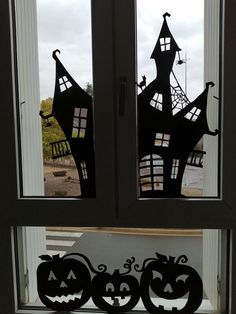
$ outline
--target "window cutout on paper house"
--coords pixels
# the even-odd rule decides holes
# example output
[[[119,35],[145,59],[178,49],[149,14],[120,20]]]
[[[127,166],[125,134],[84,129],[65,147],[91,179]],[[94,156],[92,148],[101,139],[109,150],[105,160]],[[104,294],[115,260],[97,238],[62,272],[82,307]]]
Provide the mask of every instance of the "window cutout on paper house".
[[[144,157],[140,163],[140,187],[142,191],[152,191],[163,190],[163,160],[160,156],[156,155],[149,155]]]
[[[151,106],[161,111],[162,111],[162,94],[156,93],[150,103]]]
[[[156,135],[155,142],[155,146],[161,146],[168,147],[169,145],[170,140],[170,136],[169,134],[157,133]]]
[[[88,109],[84,108],[75,108],[74,113],[73,123],[72,136],[73,138],[77,138],[77,137],[81,138],[85,138],[86,129],[87,123],[87,115]]]
[[[201,111],[201,109],[195,107],[191,109],[185,116],[185,118],[190,119],[188,120],[193,121],[195,122],[199,116]]]
[[[179,161],[178,159],[174,159],[172,164],[171,179],[177,179],[179,166]]]
[[[219,132],[218,130],[210,131],[207,119],[207,99],[209,89],[214,86],[214,82],[207,82],[204,90],[193,102],[189,100],[179,83],[176,76],[173,71],[173,64],[181,64],[185,62],[180,56],[180,49],[171,32],[168,25],[167,20],[170,16],[169,12],[163,15],[163,21],[160,33],[153,51],[150,57],[155,60],[156,68],[156,78],[148,84],[145,78],[145,86],[142,84],[137,84],[138,88],[142,87],[137,97],[138,115],[138,148],[140,168],[139,174],[140,198],[171,198],[186,197],[182,191],[182,185],[183,177],[186,171],[186,165],[199,168],[203,167],[202,159],[205,154],[204,150],[200,150],[197,146],[202,139],[204,135],[216,136]],[[161,166],[157,166],[154,162],[161,162]],[[158,95],[162,96],[158,103]],[[146,159],[146,166],[142,165]],[[155,174],[157,168],[159,173]]]
[[[88,179],[87,169],[86,164],[85,162],[81,162],[81,166],[83,177],[84,180]]]
[[[166,37],[164,38],[160,38],[160,43],[161,51],[166,51],[170,50],[170,42],[171,38],[170,37]]]
[[[71,87],[72,85],[66,76],[62,76],[64,77],[59,78],[59,81],[60,91],[63,92]]]

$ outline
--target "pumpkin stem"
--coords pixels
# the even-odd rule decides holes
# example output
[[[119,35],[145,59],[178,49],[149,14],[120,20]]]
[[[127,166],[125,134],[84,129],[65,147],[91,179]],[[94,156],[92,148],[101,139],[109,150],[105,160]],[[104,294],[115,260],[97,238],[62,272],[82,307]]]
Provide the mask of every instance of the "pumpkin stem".
[[[167,256],[160,254],[157,252],[156,253],[157,259],[161,261],[163,263],[167,263],[168,259]]]
[[[175,257],[171,256],[169,256],[169,260],[168,263],[173,264],[175,263]]]
[[[58,254],[56,255],[51,256],[49,255],[43,255],[39,256],[40,259],[44,261],[49,261],[56,260],[60,259],[60,255]]]
[[[107,269],[107,266],[103,264],[101,264],[98,266],[98,270],[99,271],[95,270],[90,261],[85,255],[78,253],[71,253],[66,255],[65,255],[61,258],[65,259],[70,256],[78,256],[83,258],[89,267],[92,272],[96,274],[100,273],[104,273]]]
[[[133,265],[135,261],[135,257],[131,257],[131,258],[126,260],[126,262],[123,266],[123,267],[128,269],[127,272],[126,272],[121,275],[128,274],[130,271],[131,273],[132,268],[132,264]]]
[[[113,273],[113,276],[119,276],[120,274],[119,269],[115,269]]]
[[[186,255],[182,255],[180,256],[179,256],[176,262],[176,264],[181,263],[179,262],[184,263],[185,263],[189,260],[188,259]]]
[[[56,254],[58,255],[53,255],[52,258],[54,260],[59,260],[60,258],[60,254]]]
[[[154,258],[148,258],[143,261],[143,266],[142,264],[141,268],[139,264],[135,264],[134,267],[135,271],[139,272],[143,272],[146,267],[146,264],[152,261],[156,261],[158,259]]]

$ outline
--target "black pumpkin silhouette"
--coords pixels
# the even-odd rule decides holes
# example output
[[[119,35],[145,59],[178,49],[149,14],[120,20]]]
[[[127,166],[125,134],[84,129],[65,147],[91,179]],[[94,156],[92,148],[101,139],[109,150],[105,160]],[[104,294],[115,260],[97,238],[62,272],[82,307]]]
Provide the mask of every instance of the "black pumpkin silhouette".
[[[132,310],[134,306],[138,303],[140,297],[138,280],[134,277],[130,275],[120,273],[119,270],[115,270],[113,274],[105,273],[99,274],[95,276],[92,282],[93,289],[92,298],[95,305],[100,309],[111,313],[118,312],[124,312]]]
[[[187,261],[187,257],[183,255],[178,258],[176,262],[174,257],[170,257],[169,260],[165,256],[159,255],[157,259],[148,259],[149,262],[143,270],[140,281],[141,298],[146,309],[151,313],[163,314],[171,312],[181,314],[190,314],[196,312],[202,301],[203,288],[201,279],[197,272],[190,266],[178,263],[181,262],[185,263]],[[182,297],[187,300],[186,301],[182,308],[176,307]],[[164,299],[166,300],[165,304],[170,304],[168,308],[162,304],[163,300],[160,299]]]
[[[38,266],[37,273],[37,278],[38,292],[40,299],[44,305],[53,310],[62,311],[70,311],[79,308],[87,302],[90,296],[91,279],[90,274],[86,266],[81,262],[75,259],[63,257],[62,259],[58,255],[51,257],[47,255],[41,257],[44,261]]]

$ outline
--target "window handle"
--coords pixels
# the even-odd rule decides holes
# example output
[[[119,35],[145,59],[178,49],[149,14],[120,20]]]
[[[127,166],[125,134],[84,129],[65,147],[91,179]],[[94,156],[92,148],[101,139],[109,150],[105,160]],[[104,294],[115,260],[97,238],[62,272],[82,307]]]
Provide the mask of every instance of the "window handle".
[[[121,78],[120,76],[120,82],[119,99],[119,114],[120,116],[124,116],[126,103],[127,97],[127,77],[122,76]]]

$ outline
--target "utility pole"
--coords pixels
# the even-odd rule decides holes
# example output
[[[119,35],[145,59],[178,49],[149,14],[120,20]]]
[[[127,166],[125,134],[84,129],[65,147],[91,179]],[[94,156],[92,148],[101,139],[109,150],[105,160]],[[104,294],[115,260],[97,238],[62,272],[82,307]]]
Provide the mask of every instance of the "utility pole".
[[[185,65],[185,94],[187,97],[187,52],[185,52],[185,57],[184,61]]]

